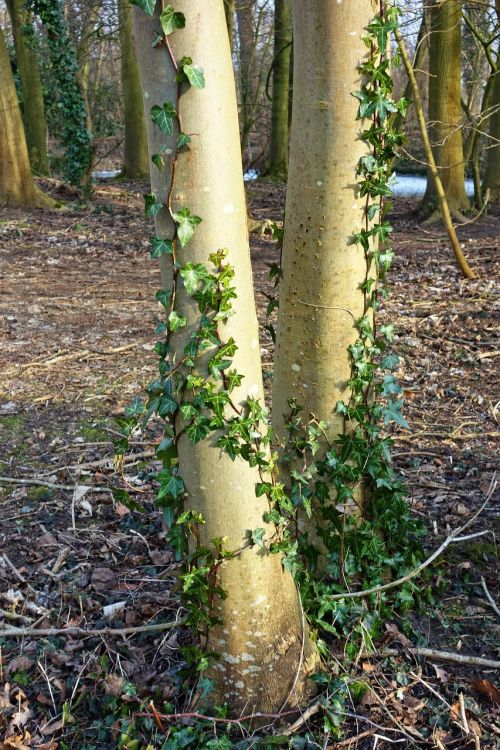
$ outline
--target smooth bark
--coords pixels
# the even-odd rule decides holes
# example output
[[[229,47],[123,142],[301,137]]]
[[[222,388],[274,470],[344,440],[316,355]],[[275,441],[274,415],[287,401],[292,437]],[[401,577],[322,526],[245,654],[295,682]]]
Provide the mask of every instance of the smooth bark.
[[[16,59],[23,95],[23,117],[25,133],[31,167],[38,173],[44,175],[48,174],[49,169],[46,143],[47,137],[42,83],[37,59],[33,44],[33,32],[31,20],[31,14],[26,8],[25,0],[7,0],[7,7],[11,21],[14,40]]]
[[[129,0],[119,0],[120,24],[121,74],[123,98],[125,135],[123,173],[127,177],[134,178],[143,177],[149,173],[148,151],[143,102],[138,68],[133,44],[131,12]]]
[[[465,191],[465,164],[462,139],[461,80],[461,23],[462,17],[461,0],[437,0],[432,5],[430,13],[429,92],[429,132],[434,156],[451,214],[470,208],[470,203]],[[429,167],[426,193],[422,205],[425,207],[431,204],[436,195],[434,178]]]
[[[54,205],[53,201],[36,187],[32,177],[23,125],[8,54],[2,30],[0,27],[0,205],[23,205],[44,206],[48,207]]]
[[[368,153],[367,146],[358,138],[363,125],[357,118],[357,101],[352,93],[360,88],[359,65],[367,53],[361,37],[376,9],[370,0],[336,3],[325,0],[293,0],[294,41],[294,92],[284,239],[272,405],[273,425],[280,440],[286,439],[285,415],[289,413],[288,400],[294,396],[303,408],[303,420],[306,424],[312,415],[326,423],[326,434],[330,442],[348,429],[342,416],[335,411],[338,400],[348,401],[352,362],[348,347],[359,338],[355,323],[364,313],[365,300],[361,287],[367,276],[367,265],[363,248],[348,241],[364,225],[365,199],[359,196],[356,169],[360,157]]]
[[[227,702],[233,715],[245,710],[277,711],[285,703],[298,704],[306,691],[305,675],[316,664],[316,655],[307,638],[299,598],[291,575],[283,570],[280,557],[248,545],[248,531],[265,526],[268,538],[272,532],[261,519],[268,506],[266,499],[254,496],[259,473],[238,457],[234,462],[216,446],[216,435],[193,446],[185,435],[178,442],[179,465],[189,495],[185,506],[201,513],[206,523],[199,527],[202,543],[208,544],[212,538],[225,537],[227,549],[243,549],[237,558],[223,563],[218,582],[229,596],[216,602],[216,610],[223,623],[211,629],[206,647],[221,656],[207,671],[217,686],[209,698],[214,704]],[[179,102],[184,132],[195,134],[188,150],[179,154],[171,198],[173,211],[186,206],[203,219],[187,248],[178,250],[178,262],[206,263],[209,253],[219,248],[229,248],[228,260],[235,270],[236,297],[233,316],[223,328],[223,338],[234,336],[239,347],[232,364],[245,376],[241,387],[231,395],[240,404],[249,396],[263,399],[257,320],[253,296],[234,80],[222,0],[208,5],[205,0],[178,0],[176,10],[186,13],[186,28],[169,36],[175,60],[187,54],[205,70],[206,88],[183,92]],[[151,43],[159,24],[133,8],[134,33],[146,111],[153,105],[175,100],[175,72],[165,46],[152,50]],[[178,360],[186,338],[198,324],[199,307],[181,288],[177,288],[176,309],[188,318],[188,324],[172,343]],[[151,173],[152,188],[163,202],[167,199],[170,169],[158,170],[153,165]],[[174,144],[148,122],[148,141],[151,154],[162,144]],[[159,236],[172,237],[172,226],[166,208],[157,215],[156,231]],[[172,271],[164,265],[163,280],[167,285]]]
[[[271,138],[269,162],[267,171],[267,175],[274,179],[286,180],[288,167],[289,115],[289,90],[292,37],[292,7],[291,0],[275,0],[274,45]]]

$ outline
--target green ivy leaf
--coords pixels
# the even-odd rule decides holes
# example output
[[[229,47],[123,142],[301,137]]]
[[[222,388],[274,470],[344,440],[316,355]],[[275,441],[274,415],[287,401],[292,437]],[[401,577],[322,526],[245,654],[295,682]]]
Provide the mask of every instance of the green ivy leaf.
[[[388,355],[382,358],[381,363],[381,368],[385,370],[391,370],[395,369],[398,365],[400,361],[398,355],[392,354],[393,355]]]
[[[147,14],[151,16],[153,15],[156,5],[156,0],[130,0],[130,3],[139,7]]]
[[[184,492],[184,484],[182,478],[175,474],[173,474],[168,470],[162,470],[157,478],[160,483],[160,488],[158,494],[158,501],[166,497],[171,497],[177,500]]]
[[[187,323],[187,319],[184,315],[180,315],[174,310],[172,310],[168,317],[169,324],[169,328],[171,331],[175,331],[182,327],[184,327]]]
[[[151,108],[150,113],[152,121],[159,127],[161,131],[168,135],[172,135],[173,131],[173,122],[177,115],[175,107],[169,102],[165,102],[162,107],[158,105],[153,105]]]
[[[195,294],[199,287],[199,285],[208,275],[206,268],[201,264],[188,263],[184,267],[180,269],[180,274],[187,292],[191,296]]]
[[[173,251],[173,244],[171,240],[167,239],[163,239],[156,237],[150,237],[151,245],[150,258],[156,259],[165,254],[171,254]]]
[[[172,216],[177,225],[177,235],[182,247],[185,247],[192,238],[194,234],[194,229],[202,220],[199,216],[191,215],[189,208],[184,208],[179,211],[172,214]]]
[[[185,17],[183,13],[175,11],[174,6],[169,3],[160,15],[160,22],[165,35],[170,35],[177,29],[181,29],[185,27]]]
[[[178,137],[177,140],[177,145],[178,149],[180,149],[188,145],[191,141],[192,140],[190,136],[185,133],[181,132]]]
[[[387,402],[387,406],[382,409],[382,412],[384,420],[384,424],[389,424],[390,422],[394,422],[405,428],[409,428],[409,424],[405,418],[401,413],[401,409],[404,403],[404,399],[394,400],[395,401],[390,400]]]
[[[191,64],[185,64],[182,69],[187,79],[192,87],[203,89],[205,86],[204,71],[200,66]]]
[[[398,395],[402,390],[397,381],[394,375],[388,374],[384,375],[382,385],[382,395],[386,396],[391,395]]]
[[[259,528],[253,529],[250,533],[251,540],[253,545],[257,545],[259,548],[263,548],[264,546],[265,529],[260,527]]]
[[[138,395],[132,403],[125,407],[124,413],[126,417],[137,417],[144,413],[144,406],[140,397]]]
[[[152,217],[156,216],[163,206],[163,204],[157,202],[156,193],[153,193],[144,195],[145,207],[145,217]]]

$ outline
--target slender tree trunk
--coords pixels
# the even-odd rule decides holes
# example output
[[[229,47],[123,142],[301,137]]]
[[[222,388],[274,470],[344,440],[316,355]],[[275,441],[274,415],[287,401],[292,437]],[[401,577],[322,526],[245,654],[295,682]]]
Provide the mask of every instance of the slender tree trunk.
[[[289,87],[292,38],[292,13],[291,0],[275,0],[274,47],[272,102],[272,117],[270,155],[267,173],[270,178],[286,180],[288,163]]]
[[[234,29],[235,5],[235,0],[224,0],[224,8],[229,39],[231,52],[233,51]]]
[[[429,94],[429,128],[433,151],[451,214],[470,208],[470,203],[465,191],[464,176],[465,167],[462,140],[461,81],[461,0],[437,0],[432,5],[430,13]],[[422,206],[427,206],[435,197],[435,183],[429,168],[427,183],[427,187]]]
[[[491,105],[493,109],[490,119],[488,149],[486,159],[486,168],[484,180],[484,188],[490,190],[490,199],[496,202],[500,202],[500,53],[497,49],[496,70],[492,85]],[[495,0],[495,4],[497,17],[497,29],[500,29],[500,0]]]
[[[255,0],[236,0],[236,12],[238,28],[239,56],[239,66],[238,71],[239,75],[241,110],[241,120],[240,124],[242,149],[250,148],[249,136],[253,123],[253,116],[255,104],[255,87],[252,73],[254,65],[255,47]]]
[[[134,178],[143,177],[149,173],[147,141],[144,112],[138,67],[133,44],[131,12],[129,0],[119,0],[120,24],[121,72],[124,109],[125,139],[123,173],[126,177]]]
[[[31,173],[25,136],[9,58],[2,31],[0,27],[0,205],[28,205],[49,207],[54,205],[53,201],[36,187]]]
[[[360,245],[349,244],[349,238],[364,225],[365,198],[360,198],[356,182],[356,167],[361,156],[370,153],[359,137],[361,126],[357,116],[358,104],[352,93],[361,87],[358,66],[365,56],[366,48],[361,38],[375,10],[371,0],[333,3],[328,0],[293,0],[294,41],[294,92],[284,239],[272,405],[273,424],[279,439],[286,439],[286,415],[290,413],[289,399],[295,397],[302,407],[304,423],[308,423],[312,415],[326,424],[325,433],[330,442],[347,430],[343,416],[336,412],[336,402],[350,400],[348,382],[351,376],[352,361],[349,348],[359,337],[355,324],[364,314],[365,299],[362,288],[367,272],[365,254]]]
[[[24,126],[31,166],[38,174],[48,174],[49,169],[46,143],[47,137],[42,83],[36,55],[32,45],[33,31],[31,21],[31,14],[27,11],[24,0],[7,0],[7,6],[11,21],[15,47],[16,58],[23,94]]]
[[[316,656],[306,636],[298,595],[291,575],[283,570],[279,556],[248,546],[248,531],[264,527],[269,538],[271,529],[261,519],[269,504],[254,494],[259,472],[237,456],[234,462],[216,446],[216,435],[193,445],[184,434],[178,444],[179,465],[188,493],[187,507],[200,512],[206,522],[200,527],[201,543],[209,546],[211,539],[225,537],[227,549],[241,549],[239,556],[222,564],[218,582],[227,593],[227,599],[217,599],[215,609],[223,624],[210,629],[207,648],[220,654],[220,660],[208,669],[216,687],[209,700],[228,704],[232,713],[248,710],[277,711],[284,702],[298,703],[306,690],[303,676],[315,664]],[[205,0],[177,0],[176,9],[186,15],[186,27],[168,37],[175,60],[187,54],[204,69],[206,88],[186,91],[179,101],[184,132],[193,133],[192,144],[178,155],[171,198],[173,211],[186,207],[203,219],[187,249],[177,248],[177,262],[206,263],[209,253],[219,248],[229,248],[228,261],[234,267],[237,293],[233,315],[223,327],[223,338],[234,336],[239,347],[232,364],[244,377],[243,384],[231,394],[238,404],[250,396],[263,400],[257,320],[253,297],[234,81],[222,0],[208,4]],[[133,8],[134,34],[146,109],[166,101],[176,104],[175,72],[165,46],[150,48],[159,24]],[[175,308],[188,319],[188,324],[172,342],[176,362],[181,358],[186,339],[198,327],[199,311],[196,302],[178,287]],[[151,167],[152,188],[161,201],[166,201],[171,170]],[[149,153],[154,153],[163,144],[174,144],[148,122]],[[171,224],[167,209],[159,210],[156,225],[157,236],[172,237]],[[170,269],[164,266],[163,279],[168,284]]]

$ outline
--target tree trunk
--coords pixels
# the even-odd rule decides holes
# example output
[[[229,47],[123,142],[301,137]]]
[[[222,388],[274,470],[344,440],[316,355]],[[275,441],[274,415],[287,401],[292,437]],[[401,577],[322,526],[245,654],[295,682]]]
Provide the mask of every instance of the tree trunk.
[[[124,111],[125,137],[123,174],[130,178],[138,178],[149,174],[149,169],[146,130],[144,118],[144,112],[138,67],[133,45],[131,12],[129,0],[119,0],[120,27],[121,70]]]
[[[200,512],[206,522],[199,527],[202,544],[209,545],[212,538],[226,538],[226,548],[241,550],[237,558],[226,561],[220,568],[218,582],[227,593],[227,599],[216,599],[215,610],[223,623],[210,629],[206,648],[220,654],[220,660],[209,667],[208,674],[215,683],[215,692],[210,694],[211,703],[227,703],[234,715],[244,710],[277,711],[285,703],[298,704],[306,691],[304,675],[316,664],[316,655],[306,635],[298,595],[291,575],[283,570],[280,557],[248,545],[248,531],[265,527],[267,539],[272,532],[261,518],[268,508],[267,500],[255,495],[255,484],[260,481],[258,471],[237,456],[234,462],[216,446],[217,436],[212,435],[193,446],[184,433],[178,444],[179,464],[188,495],[185,507]],[[190,146],[178,155],[171,198],[173,211],[186,207],[203,219],[186,250],[177,246],[177,262],[207,263],[208,254],[220,248],[229,248],[228,260],[235,271],[236,296],[233,315],[223,327],[223,339],[233,336],[239,345],[232,364],[244,377],[243,384],[231,393],[235,402],[241,404],[250,396],[263,400],[257,320],[253,296],[233,72],[222,0],[208,4],[205,0],[178,0],[175,10],[184,12],[187,26],[168,37],[176,61],[186,54],[204,68],[206,89],[190,89],[176,102],[175,72],[165,45],[152,50],[151,42],[158,30],[158,23],[133,8],[134,36],[146,108],[169,101],[180,107],[183,131],[194,134]],[[199,311],[196,302],[177,286],[176,308],[189,322],[172,341],[174,360],[180,361],[186,339],[198,327]],[[151,166],[152,188],[162,202],[167,200],[171,164],[162,171]],[[164,143],[171,149],[175,143],[148,122],[148,143],[151,155]],[[168,211],[164,208],[156,215],[157,236],[173,237]],[[166,284],[173,271],[164,266],[163,279]]]
[[[234,29],[235,4],[235,0],[224,0],[224,8],[226,19],[226,21],[231,53],[233,49]]]
[[[47,175],[49,170],[46,142],[47,137],[42,83],[36,55],[32,45],[33,28],[31,22],[31,14],[27,11],[24,0],[7,0],[7,6],[11,21],[15,47],[16,61],[18,68],[23,94],[24,128],[31,166],[37,173]]]
[[[432,5],[430,13],[429,92],[429,128],[433,151],[449,207],[452,214],[471,207],[465,191],[464,176],[465,164],[464,160],[462,138],[461,83],[461,0],[437,0]],[[429,169],[426,192],[422,205],[426,208],[436,197],[434,181]]]
[[[325,433],[330,442],[346,431],[344,417],[336,412],[336,401],[351,399],[348,384],[351,375],[352,359],[348,349],[359,337],[355,324],[364,314],[365,298],[361,287],[366,279],[367,263],[361,245],[349,244],[349,238],[364,225],[366,199],[359,197],[355,174],[360,157],[369,153],[367,146],[359,139],[360,123],[357,119],[358,103],[352,92],[361,88],[358,66],[365,56],[366,48],[361,38],[374,12],[371,0],[337,3],[324,0],[294,0],[293,9],[294,37],[294,92],[284,239],[272,405],[273,426],[279,439],[286,439],[285,415],[290,414],[289,399],[295,397],[303,408],[303,421],[307,424],[311,416],[326,423]]]
[[[2,31],[0,27],[0,205],[29,205],[45,207],[53,206],[54,202],[40,191],[36,187],[31,173],[25,136],[9,58]]]
[[[272,118],[270,156],[267,175],[273,179],[286,180],[288,167],[288,134],[289,112],[289,90],[290,68],[292,36],[292,13],[291,0],[275,0],[273,84],[272,93]]]
[[[496,66],[496,72],[494,76],[492,87],[492,93],[490,103],[493,111],[490,118],[488,147],[486,159],[486,167],[484,179],[484,188],[490,190],[490,199],[495,202],[500,202],[500,51],[497,51]],[[495,4],[497,17],[497,29],[500,29],[500,0],[496,0]]]
[[[238,69],[240,88],[241,113],[240,124],[242,149],[252,148],[248,138],[252,129],[255,103],[255,88],[253,76],[255,49],[255,0],[236,0],[236,12],[238,28],[239,56],[239,64]]]

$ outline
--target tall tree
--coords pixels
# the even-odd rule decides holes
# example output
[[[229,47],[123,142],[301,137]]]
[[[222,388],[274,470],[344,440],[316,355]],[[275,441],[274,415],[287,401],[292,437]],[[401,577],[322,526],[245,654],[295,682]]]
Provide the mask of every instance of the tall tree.
[[[27,10],[25,0],[7,0],[7,6],[11,21],[15,47],[16,60],[23,94],[23,116],[26,138],[31,166],[38,174],[48,174],[49,169],[46,143],[47,137],[42,83],[37,59],[34,47],[34,35],[30,10]]]
[[[360,88],[359,64],[367,50],[361,38],[373,12],[371,0],[337,4],[324,0],[295,0],[293,6],[294,40],[294,90],[288,185],[287,191],[275,367],[272,405],[273,425],[281,441],[286,438],[290,399],[296,398],[303,407],[304,421],[308,422],[312,415],[325,423],[325,436],[330,443],[349,429],[344,415],[336,411],[337,401],[350,401],[349,384],[352,368],[351,348],[359,337],[356,324],[365,315],[365,283],[367,276],[365,253],[360,245],[348,242],[358,228],[363,226],[366,203],[354,178],[360,158],[369,154],[369,146],[358,137],[360,126],[356,119],[358,103],[353,93]]]
[[[134,35],[141,78],[148,108],[160,125],[173,107],[179,108],[183,131],[192,134],[191,142],[178,153],[174,172],[171,163],[179,130],[170,126],[162,128],[147,120],[150,153],[164,155],[152,165],[151,180],[157,206],[155,221],[157,239],[171,239],[174,255],[163,255],[163,281],[166,290],[174,291],[175,307],[168,316],[176,329],[169,339],[171,363],[175,363],[176,398],[192,368],[186,362],[186,345],[196,339],[200,310],[197,302],[178,281],[179,275],[207,264],[208,255],[220,248],[228,248],[228,261],[234,270],[233,314],[218,324],[216,338],[239,340],[232,367],[245,378],[231,392],[231,401],[242,414],[263,395],[256,314],[253,295],[233,72],[222,0],[177,0],[176,11],[185,13],[185,28],[169,35],[169,44],[151,48],[151,39],[158,38],[158,17],[150,18],[134,7]],[[179,416],[176,443],[180,471],[187,493],[184,508],[202,515],[204,523],[197,528],[202,546],[210,548],[212,540],[224,539],[225,548],[239,552],[218,566],[217,582],[227,594],[227,598],[216,597],[214,607],[221,624],[211,627],[205,647],[221,656],[208,670],[216,686],[213,702],[227,703],[234,714],[244,710],[278,711],[284,703],[300,701],[306,689],[305,675],[316,663],[315,652],[307,638],[298,595],[291,574],[283,569],[279,555],[269,553],[267,542],[275,529],[262,519],[269,506],[264,496],[256,497],[256,486],[261,480],[258,467],[218,447],[217,433],[199,442],[192,442]],[[177,91],[178,61],[187,54],[204,72],[207,87]],[[171,217],[182,216],[200,216],[202,220],[186,248],[182,246]],[[202,376],[209,377],[209,391],[221,398],[221,381],[207,374],[208,359],[215,354],[213,348],[202,359]],[[249,544],[249,534],[257,528],[263,534],[261,546]]]
[[[461,27],[462,15],[461,0],[437,0],[432,4],[429,16],[430,22],[429,81],[429,110],[428,114],[430,134],[434,155],[450,210],[452,215],[470,207],[470,203],[465,190],[465,164],[463,152],[461,96]],[[423,207],[427,206],[435,199],[435,184],[429,169],[426,193],[423,200]]]
[[[90,134],[87,129],[87,114],[78,79],[78,68],[75,49],[71,43],[63,13],[63,9],[60,0],[33,0],[33,8],[46,28],[50,60],[58,85],[63,124],[63,134],[62,138],[65,149],[64,174],[70,183],[88,189],[92,178],[90,173],[92,157]]]
[[[229,39],[231,52],[233,48],[234,27],[235,11],[235,0],[224,0],[224,9],[225,13]]]
[[[275,0],[273,76],[271,138],[269,161],[266,173],[270,178],[286,180],[288,165],[289,86],[292,36],[292,7],[291,0]]]
[[[138,67],[133,44],[131,12],[129,0],[119,0],[120,25],[121,72],[123,96],[125,136],[123,174],[128,177],[135,178],[149,174],[148,151],[144,112]]]
[[[44,207],[54,206],[54,202],[36,187],[31,173],[25,136],[9,58],[2,30],[0,27],[0,205],[30,205]]]
[[[486,167],[484,179],[484,188],[490,190],[490,196],[493,201],[500,202],[500,50],[497,50],[496,63],[496,70],[493,75],[490,104],[491,104],[491,111],[489,129],[489,137],[488,148],[486,158]],[[496,13],[497,17],[497,30],[500,30],[500,0],[495,0]]]
[[[256,95],[254,75],[256,48],[256,36],[255,32],[256,16],[256,0],[236,0],[236,12],[238,31],[238,45],[239,49],[238,68],[238,73],[240,88],[241,110],[240,126],[242,147],[246,149],[249,145],[249,137],[253,122]]]

